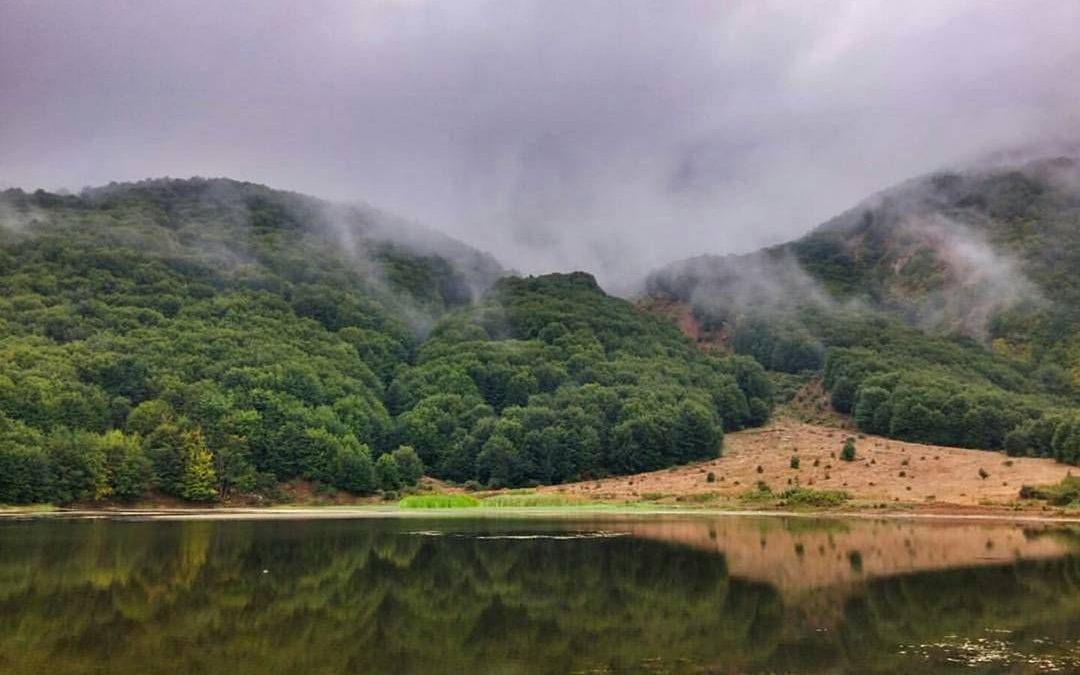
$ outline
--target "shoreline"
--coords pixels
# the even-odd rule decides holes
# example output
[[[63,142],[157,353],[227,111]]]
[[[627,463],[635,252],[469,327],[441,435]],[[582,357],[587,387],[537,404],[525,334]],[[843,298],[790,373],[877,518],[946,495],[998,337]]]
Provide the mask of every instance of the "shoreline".
[[[880,520],[909,520],[927,522],[1008,522],[1022,524],[1080,525],[1080,513],[1051,512],[984,510],[961,507],[952,512],[947,510],[951,505],[939,505],[935,510],[821,509],[791,510],[752,509],[730,509],[625,505],[600,503],[576,506],[530,507],[402,508],[395,505],[289,505],[261,507],[172,508],[34,509],[0,509],[0,522],[7,520],[53,519],[66,520],[157,520],[162,521],[231,520],[291,520],[459,518],[519,518],[665,516],[708,518],[749,517]]]

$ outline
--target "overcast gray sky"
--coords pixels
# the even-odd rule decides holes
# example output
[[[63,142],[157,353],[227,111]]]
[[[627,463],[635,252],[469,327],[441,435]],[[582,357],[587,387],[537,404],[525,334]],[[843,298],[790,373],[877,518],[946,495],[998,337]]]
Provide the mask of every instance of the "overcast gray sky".
[[[385,0],[354,1],[4,0],[0,3],[0,185],[55,189],[156,176],[229,176],[341,200],[360,200],[447,231],[527,273],[585,267],[611,283],[673,259],[704,253],[736,252],[792,238],[875,190],[917,174],[1017,145],[1074,140],[1080,127],[1080,2],[1073,0],[793,1]]]

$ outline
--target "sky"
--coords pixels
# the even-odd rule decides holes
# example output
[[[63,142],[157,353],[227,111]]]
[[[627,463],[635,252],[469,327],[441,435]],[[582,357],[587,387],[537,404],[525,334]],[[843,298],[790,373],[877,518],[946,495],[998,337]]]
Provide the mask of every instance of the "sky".
[[[792,239],[879,189],[927,171],[970,163],[1002,150],[1075,142],[1080,126],[1080,3],[1067,0],[746,1],[662,0],[304,0],[3,0],[0,4],[0,187],[67,189],[150,177],[227,176],[341,201],[363,202],[446,232],[495,255],[505,265],[526,273],[586,269],[616,287],[672,260],[698,255],[742,252]]]

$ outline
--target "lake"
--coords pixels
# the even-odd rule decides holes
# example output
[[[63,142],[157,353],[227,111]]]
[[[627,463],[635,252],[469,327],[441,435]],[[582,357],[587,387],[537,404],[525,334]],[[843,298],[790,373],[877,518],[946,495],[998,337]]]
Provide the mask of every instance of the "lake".
[[[414,673],[1002,673],[1080,672],[1080,528],[997,523],[741,516],[577,514],[571,517],[430,517],[294,520],[67,520],[52,518],[0,521],[0,674],[99,674],[312,675]]]

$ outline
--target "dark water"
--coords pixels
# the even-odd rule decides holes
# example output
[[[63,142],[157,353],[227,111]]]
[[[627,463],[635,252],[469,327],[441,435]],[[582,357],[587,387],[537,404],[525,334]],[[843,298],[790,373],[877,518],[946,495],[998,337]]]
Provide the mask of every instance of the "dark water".
[[[897,522],[647,516],[557,520],[383,520],[126,522],[33,520],[0,523],[0,674],[85,674],[325,675],[351,673],[993,673],[1080,672],[1080,535],[1067,529],[1025,529],[1010,525],[934,525]]]

